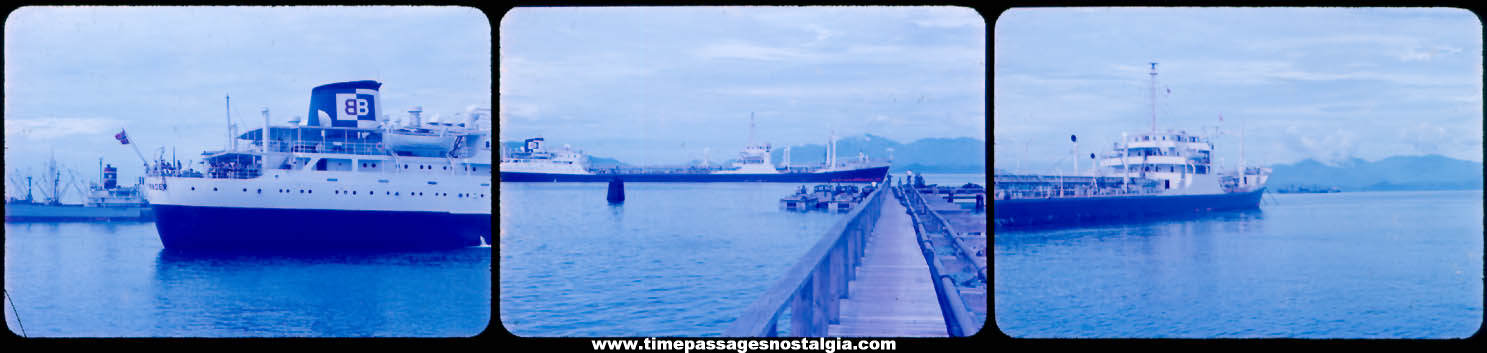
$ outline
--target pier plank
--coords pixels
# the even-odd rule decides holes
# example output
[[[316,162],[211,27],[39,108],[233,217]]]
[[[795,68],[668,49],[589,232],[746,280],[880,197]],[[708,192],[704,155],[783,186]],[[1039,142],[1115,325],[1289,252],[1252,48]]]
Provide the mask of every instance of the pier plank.
[[[848,285],[847,298],[842,300],[838,309],[839,324],[828,325],[828,334],[833,336],[918,337],[941,337],[948,336],[928,266],[915,239],[912,222],[894,194],[890,193],[884,196],[882,213],[874,230],[863,247],[863,257],[854,278]]]

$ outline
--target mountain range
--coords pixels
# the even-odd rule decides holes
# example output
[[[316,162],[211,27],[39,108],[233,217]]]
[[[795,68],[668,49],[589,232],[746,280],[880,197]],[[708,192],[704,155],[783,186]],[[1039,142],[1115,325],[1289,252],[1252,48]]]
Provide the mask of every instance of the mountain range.
[[[1483,163],[1454,159],[1440,155],[1394,156],[1371,162],[1355,158],[1328,165],[1310,158],[1293,164],[1274,165],[1267,185],[1273,188],[1283,188],[1291,185],[1306,186],[1314,185],[1325,187],[1334,186],[1346,191],[1423,190],[1483,189]]]

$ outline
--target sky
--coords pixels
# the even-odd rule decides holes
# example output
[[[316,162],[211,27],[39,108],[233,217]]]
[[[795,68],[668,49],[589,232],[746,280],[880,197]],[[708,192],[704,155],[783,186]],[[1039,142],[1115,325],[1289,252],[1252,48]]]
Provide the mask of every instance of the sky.
[[[749,116],[755,117],[755,142],[782,146],[826,143],[834,129],[837,137],[870,134],[906,144],[918,139],[967,137],[986,140],[987,20],[974,9],[962,7],[709,7],[515,8],[499,20],[500,83],[499,96],[500,138],[507,142],[542,136],[550,146],[570,145],[590,155],[613,158],[632,164],[671,164],[704,159],[720,160],[736,156],[749,141]],[[878,158],[887,157],[885,152],[868,152]]]
[[[121,183],[130,184],[144,172],[138,157],[130,147],[121,145],[112,137],[122,129],[149,159],[163,147],[167,159],[173,149],[180,160],[200,160],[199,153],[225,145],[228,113],[224,96],[231,95],[231,116],[241,131],[262,127],[261,109],[268,107],[273,125],[285,125],[291,116],[306,116],[312,87],[340,81],[375,80],[384,83],[379,93],[386,112],[398,118],[413,106],[423,106],[424,116],[462,114],[472,106],[492,108],[492,25],[496,21],[478,9],[466,7],[24,7],[10,13],[4,26],[4,167],[8,178],[18,172],[40,176],[53,152],[58,163],[87,180],[97,180],[99,158],[119,168]]]
[[[1443,8],[1023,8],[1008,10],[995,19],[993,39],[993,149],[996,169],[1073,170],[1071,134],[1077,136],[1084,169],[1089,167],[1088,153],[1110,151],[1123,132],[1151,131],[1151,62],[1158,62],[1156,123],[1159,130],[1180,129],[1213,137],[1217,157],[1233,167],[1242,153],[1250,165],[1290,164],[1309,158],[1332,164],[1353,158],[1374,161],[1391,156],[1437,154],[1464,160],[1482,162],[1482,25],[1470,10]]]

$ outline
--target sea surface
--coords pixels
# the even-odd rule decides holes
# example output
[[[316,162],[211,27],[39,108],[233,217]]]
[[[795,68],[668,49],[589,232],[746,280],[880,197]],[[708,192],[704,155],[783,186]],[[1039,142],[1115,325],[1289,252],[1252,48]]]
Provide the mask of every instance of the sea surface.
[[[506,330],[523,337],[604,337],[718,336],[831,228],[845,214],[816,211],[806,212],[783,210],[777,201],[804,184],[796,183],[625,183],[625,203],[611,206],[605,199],[607,183],[502,183],[500,188],[499,295],[500,320]],[[975,179],[964,175],[941,175],[945,179]]]
[[[484,332],[491,321],[491,246],[475,247],[447,251],[359,254],[205,255],[163,250],[153,223],[5,223],[5,321],[14,334],[35,337],[470,337]],[[264,223],[240,226],[293,226]]]
[[[1483,191],[1468,191],[1366,192],[1267,195],[1260,211],[1232,212],[1187,219],[1093,226],[995,231],[994,239],[995,322],[1002,332],[1016,338],[1462,338],[1471,336],[1481,327],[1483,315]]]

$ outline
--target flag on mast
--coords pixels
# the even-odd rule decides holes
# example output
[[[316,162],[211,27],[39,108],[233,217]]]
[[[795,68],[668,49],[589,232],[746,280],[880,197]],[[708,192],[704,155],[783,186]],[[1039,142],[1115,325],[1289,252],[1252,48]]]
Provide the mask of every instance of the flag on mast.
[[[114,137],[123,144],[125,145],[129,144],[125,130],[121,129],[121,132],[115,135]]]

